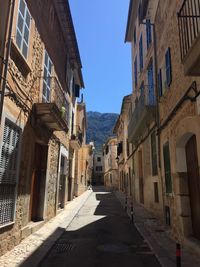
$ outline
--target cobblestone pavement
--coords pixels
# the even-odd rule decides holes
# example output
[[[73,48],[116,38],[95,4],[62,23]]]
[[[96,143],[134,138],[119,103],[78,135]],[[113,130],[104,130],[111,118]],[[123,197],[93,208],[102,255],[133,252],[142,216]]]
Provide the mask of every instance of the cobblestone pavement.
[[[150,246],[156,255],[159,261],[163,267],[176,267],[176,258],[175,254],[176,250],[176,241],[170,238],[170,233],[169,229],[165,226],[157,219],[150,214],[145,208],[135,203],[133,204],[134,216],[134,222],[136,227]],[[182,262],[182,267],[200,267],[200,258],[191,250],[187,250],[189,249],[183,246],[181,250],[182,258],[181,256]],[[121,192],[115,192],[116,197],[118,198],[123,206],[125,205],[125,195]],[[130,217],[130,201],[128,201],[128,208],[127,212]]]
[[[0,267],[17,267],[19,266],[36,267],[52,246],[55,242],[62,234],[78,212],[93,191],[89,190],[83,194],[69,203],[64,210],[55,217],[48,222],[39,230],[32,234],[21,242],[21,243],[12,250],[1,257],[0,258]]]
[[[91,195],[69,226],[52,248],[45,259],[41,262],[40,267],[52,267],[57,266],[62,267],[66,266],[99,267],[121,267],[125,266],[146,267],[159,267],[160,265],[148,245],[134,226],[130,221],[127,215],[120,204],[118,200],[112,192],[107,192],[102,188],[96,188],[95,192]]]

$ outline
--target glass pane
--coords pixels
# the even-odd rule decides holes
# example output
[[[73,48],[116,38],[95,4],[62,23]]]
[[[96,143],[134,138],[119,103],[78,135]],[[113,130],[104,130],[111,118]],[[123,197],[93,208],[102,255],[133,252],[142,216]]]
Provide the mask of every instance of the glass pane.
[[[16,42],[17,44],[20,49],[21,49],[22,36],[21,35],[19,31],[17,29]]]
[[[49,59],[49,72],[51,76],[52,64],[52,63]]]
[[[18,26],[17,24],[18,29],[22,34],[23,31],[23,22],[24,22],[22,17],[20,13],[19,12],[18,21]]]
[[[44,80],[43,85],[43,97],[44,95],[46,99],[46,84]]]
[[[46,97],[46,99],[49,103],[50,97],[50,88],[47,87],[47,89],[46,94],[47,92]]]
[[[25,12],[25,4],[24,0],[20,0],[20,7],[19,8],[23,16],[24,16]]]
[[[46,51],[45,52],[45,66],[48,66],[48,55]]]
[[[45,82],[47,79],[47,70],[45,66],[44,68],[44,76]]]
[[[51,78],[49,78],[51,77],[47,78],[47,85],[50,89],[51,85]]]
[[[25,58],[27,58],[28,51],[28,47],[26,43],[24,41],[23,44],[22,52]]]
[[[27,44],[28,44],[29,36],[29,31],[27,27],[28,26],[25,26],[24,33],[24,38]]]
[[[30,23],[30,14],[27,8],[26,13],[26,23],[29,29]]]

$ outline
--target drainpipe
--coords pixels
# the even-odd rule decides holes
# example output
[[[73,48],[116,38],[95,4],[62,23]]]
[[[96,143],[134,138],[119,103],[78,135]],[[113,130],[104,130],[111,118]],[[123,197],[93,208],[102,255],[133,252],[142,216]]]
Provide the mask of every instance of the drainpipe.
[[[3,81],[1,93],[0,108],[0,124],[1,124],[3,109],[4,100],[6,87],[7,82],[8,64],[9,59],[10,55],[11,45],[11,38],[12,32],[13,20],[14,14],[15,0],[13,0],[11,4],[10,2],[10,9],[9,14],[10,14],[9,18],[8,41],[7,39],[6,50],[6,57],[4,63],[5,65],[2,78]]]

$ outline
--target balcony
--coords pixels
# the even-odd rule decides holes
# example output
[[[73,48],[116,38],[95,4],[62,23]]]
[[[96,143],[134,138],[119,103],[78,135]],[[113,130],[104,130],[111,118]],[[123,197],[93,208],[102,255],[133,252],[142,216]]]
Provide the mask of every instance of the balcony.
[[[180,39],[181,58],[183,65],[184,63],[184,71],[186,75],[196,76],[200,76],[200,0],[184,0],[180,10],[178,14],[179,35]]]
[[[38,120],[44,124],[47,128],[53,131],[68,131],[69,127],[69,121],[68,117],[69,109],[69,104],[67,100],[66,99],[65,93],[62,89],[56,77],[51,77],[50,86],[50,91],[48,95],[47,93],[45,98],[44,95],[44,90],[43,93],[43,97],[41,103],[35,103],[34,105],[34,109],[36,117],[36,121],[39,121]]]
[[[81,131],[79,126],[76,126],[76,134],[72,134],[71,137],[70,141],[70,145],[72,149],[76,150],[80,149],[83,141],[83,135]]]
[[[140,90],[141,91],[136,94],[138,94],[138,98],[136,100],[135,104],[135,108],[128,126],[128,139],[130,143],[136,144],[145,131],[155,119],[156,111],[156,104],[155,97],[153,93],[153,89],[152,87],[150,91],[148,88]]]

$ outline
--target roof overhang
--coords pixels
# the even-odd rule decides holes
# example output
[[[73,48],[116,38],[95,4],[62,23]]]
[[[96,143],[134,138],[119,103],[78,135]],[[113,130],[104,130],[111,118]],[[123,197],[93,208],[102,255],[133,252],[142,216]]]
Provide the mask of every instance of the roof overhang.
[[[79,78],[80,82],[80,87],[84,89],[84,83],[81,68],[82,70],[82,65],[79,50],[74,27],[72,17],[68,0],[62,0],[56,1],[58,0],[53,0],[59,20],[61,28],[63,32],[63,36],[64,36],[67,48],[68,48],[70,61],[74,69],[77,69],[78,71]]]

